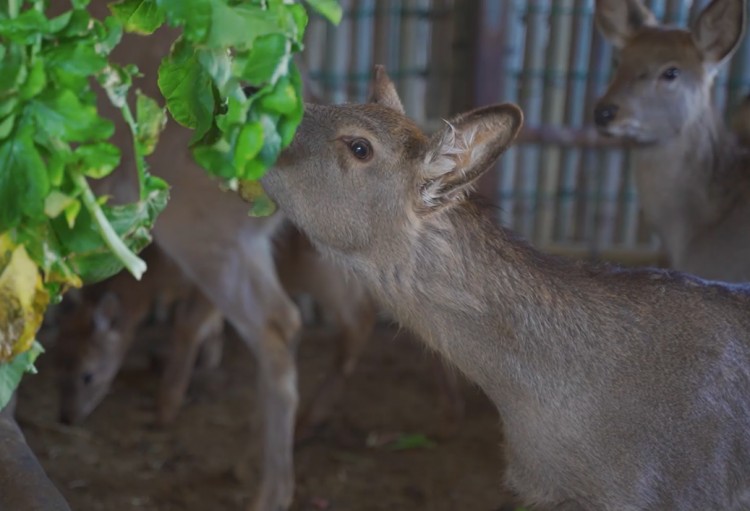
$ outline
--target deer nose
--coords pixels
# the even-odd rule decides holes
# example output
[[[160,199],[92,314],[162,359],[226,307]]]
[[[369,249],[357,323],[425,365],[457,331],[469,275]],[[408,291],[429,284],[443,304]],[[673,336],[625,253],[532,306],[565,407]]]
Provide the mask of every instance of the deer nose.
[[[595,108],[594,115],[594,119],[597,126],[602,127],[606,127],[610,122],[614,120],[619,109],[619,107],[615,105],[600,105]]]

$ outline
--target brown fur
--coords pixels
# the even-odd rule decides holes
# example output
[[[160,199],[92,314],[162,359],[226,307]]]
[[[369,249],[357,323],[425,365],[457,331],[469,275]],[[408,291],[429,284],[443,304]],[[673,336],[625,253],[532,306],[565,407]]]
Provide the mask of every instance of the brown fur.
[[[515,137],[521,127],[521,111],[510,105],[490,106],[459,117],[429,141],[420,136],[405,140],[403,131],[359,128],[362,106],[308,107],[295,139],[276,168],[263,178],[264,187],[296,224],[325,252],[364,281],[385,307],[484,390],[500,411],[506,443],[507,481],[523,500],[539,509],[594,510],[747,510],[750,506],[750,289],[706,282],[684,274],[655,270],[629,270],[570,262],[542,254],[505,229],[497,227],[459,193],[437,199],[422,193],[426,182],[437,179],[467,189]],[[413,125],[400,111],[381,106],[370,106],[368,125]],[[374,154],[364,163],[332,133],[371,137]],[[394,94],[381,73],[376,75],[374,98]],[[420,148],[416,158],[405,147]]]
[[[702,13],[691,31],[660,26],[639,0],[628,0],[637,3],[650,21],[636,26],[621,13],[622,0],[597,0],[596,21],[601,31],[620,49],[619,64],[608,90],[598,102],[596,117],[600,130],[606,134],[628,138],[636,142],[632,156],[639,196],[646,216],[660,237],[674,267],[707,278],[736,282],[750,281],[750,168],[750,157],[724,125],[711,100],[711,87],[718,68],[729,59],[742,38],[746,23],[746,0],[714,0]],[[673,81],[665,79],[663,73],[670,68],[676,68],[679,74]],[[615,114],[610,118],[601,116],[608,109]]]

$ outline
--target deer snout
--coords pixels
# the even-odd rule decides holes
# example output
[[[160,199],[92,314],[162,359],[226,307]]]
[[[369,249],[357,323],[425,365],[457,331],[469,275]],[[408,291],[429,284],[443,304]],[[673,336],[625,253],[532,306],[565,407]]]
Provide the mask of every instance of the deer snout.
[[[594,119],[595,123],[598,127],[603,128],[607,127],[616,117],[619,107],[613,104],[601,104],[597,105],[594,111]]]

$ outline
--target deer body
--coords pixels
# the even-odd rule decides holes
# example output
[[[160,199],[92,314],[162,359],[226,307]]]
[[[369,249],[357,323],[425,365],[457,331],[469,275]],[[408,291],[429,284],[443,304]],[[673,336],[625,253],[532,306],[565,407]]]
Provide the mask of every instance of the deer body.
[[[543,509],[608,510],[738,510],[750,507],[750,288],[708,282],[679,273],[654,270],[631,271],[569,262],[544,255],[490,222],[465,198],[468,190],[512,141],[523,122],[519,108],[509,105],[487,107],[459,116],[429,140],[405,115],[391,82],[379,68],[370,105],[309,106],[292,145],[282,155],[275,169],[263,178],[264,187],[286,213],[325,253],[357,275],[392,314],[479,385],[493,401],[501,415],[507,448],[507,481],[523,501]]]
[[[236,194],[219,189],[218,183],[197,166],[188,151],[191,132],[170,121],[162,134],[156,151],[148,158],[152,171],[170,183],[170,204],[160,216],[154,228],[154,242],[234,328],[242,340],[253,352],[258,362],[258,393],[261,398],[261,440],[263,444],[259,488],[250,508],[255,511],[281,511],[291,506],[294,492],[293,454],[294,432],[298,401],[297,374],[295,355],[301,324],[300,313],[280,282],[274,263],[273,235],[283,222],[281,215],[261,219],[247,217],[248,206]],[[332,372],[333,390],[341,388],[341,381],[351,372],[358,356],[374,325],[374,313],[370,297],[356,288],[356,283],[343,281],[337,270],[321,259],[318,267],[326,268],[330,283],[341,288],[339,296],[347,296],[346,287],[353,290],[340,313],[347,321],[342,342],[342,359]],[[148,39],[128,34],[113,53],[113,58],[124,63],[136,63],[147,79],[138,80],[137,86],[151,97],[161,97],[157,85],[158,67],[176,37],[175,31],[163,30]],[[122,165],[129,171],[114,173],[108,182],[96,182],[100,192],[105,186],[117,200],[132,199],[135,194],[132,180],[135,175],[130,146],[130,135],[119,114],[101,93],[100,109],[106,116],[118,120],[114,142],[124,148]],[[93,2],[92,11],[102,16],[106,11],[105,2]],[[183,370],[190,366],[188,356],[175,359],[184,361]],[[326,411],[316,409],[315,419]]]
[[[599,101],[595,114],[596,123],[603,133],[627,138],[637,143],[631,153],[638,192],[646,217],[661,239],[674,268],[707,278],[736,282],[750,281],[750,232],[746,228],[750,220],[750,152],[739,144],[737,134],[729,131],[711,102],[711,87],[718,68],[729,58],[741,40],[746,24],[746,0],[714,0],[703,12],[692,31],[659,26],[653,16],[639,0],[598,0],[596,14],[598,27],[620,50],[620,64],[607,91]]]

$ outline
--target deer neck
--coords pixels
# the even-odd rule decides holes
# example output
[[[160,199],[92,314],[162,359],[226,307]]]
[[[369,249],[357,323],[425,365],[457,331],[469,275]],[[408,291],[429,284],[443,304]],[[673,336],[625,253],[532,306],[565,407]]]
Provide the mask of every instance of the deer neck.
[[[735,202],[742,187],[737,187],[738,150],[735,139],[726,128],[715,109],[708,104],[701,115],[683,129],[677,137],[652,145],[636,148],[632,155],[639,196],[647,219],[655,229],[673,260],[673,264],[678,267],[691,241],[705,230],[719,222]]]
[[[394,314],[401,324],[413,331],[429,346],[442,354],[484,390],[502,412],[529,395],[541,396],[548,392],[532,375],[545,374],[563,379],[576,372],[576,366],[586,364],[586,356],[570,361],[570,351],[559,341],[560,329],[589,323],[591,318],[574,309],[575,300],[566,299],[574,285],[570,279],[582,270],[569,263],[560,271],[562,263],[548,258],[493,224],[471,206],[462,206],[418,227],[406,239],[391,241],[385,250],[381,244],[377,252],[358,256],[341,256],[342,260],[373,292],[385,308]],[[567,372],[559,372],[564,365]]]

